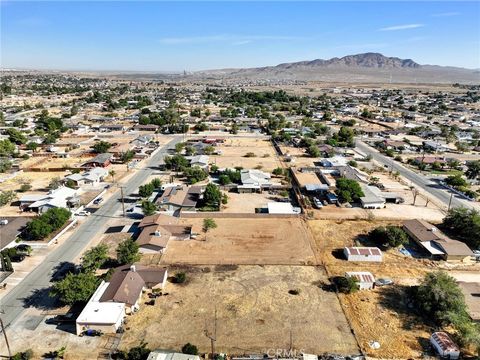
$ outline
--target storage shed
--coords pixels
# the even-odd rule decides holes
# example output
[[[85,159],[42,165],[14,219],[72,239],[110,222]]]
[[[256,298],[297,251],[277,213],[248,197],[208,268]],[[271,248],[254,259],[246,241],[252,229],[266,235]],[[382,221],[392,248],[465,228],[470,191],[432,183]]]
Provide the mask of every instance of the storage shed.
[[[382,262],[382,253],[380,249],[376,247],[344,247],[344,254],[347,260],[349,261],[378,262]]]
[[[374,276],[369,272],[346,272],[345,276],[348,277],[353,277],[357,279],[359,287],[359,290],[367,290],[372,289],[374,288],[375,280]]]
[[[459,359],[460,355],[460,351],[458,347],[449,336],[446,332],[434,332],[430,338],[430,342],[433,347],[438,354],[443,358],[453,359]]]

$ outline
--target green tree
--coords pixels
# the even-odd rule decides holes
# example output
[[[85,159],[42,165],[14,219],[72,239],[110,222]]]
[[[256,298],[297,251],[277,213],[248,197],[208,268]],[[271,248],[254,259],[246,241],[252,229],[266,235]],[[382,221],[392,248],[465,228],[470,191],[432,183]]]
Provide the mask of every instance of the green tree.
[[[443,271],[437,271],[426,274],[417,291],[416,297],[418,305],[425,315],[440,324],[444,323],[451,324],[451,314],[466,314],[466,308],[464,296],[455,279]]]
[[[174,275],[173,282],[178,284],[185,283],[187,277],[185,272],[179,272]]]
[[[35,152],[38,147],[38,144],[35,142],[30,142],[28,143],[27,143],[26,147],[27,149],[32,151]]]
[[[203,230],[206,234],[209,230],[217,228],[217,225],[214,219],[210,218],[205,218],[203,221]]]
[[[145,199],[142,203],[142,209],[145,216],[149,216],[155,214],[156,210],[157,212],[157,208],[156,206],[153,202],[146,200]]]
[[[205,180],[208,176],[208,173],[204,170],[197,166],[193,166],[195,167],[184,169],[184,174],[190,184],[193,184],[197,182]]]
[[[112,144],[108,142],[104,141],[98,141],[91,147],[95,153],[106,153],[112,146]]]
[[[280,167],[276,167],[278,168],[275,168],[272,172],[274,175],[279,176],[283,175],[284,173],[284,169]]]
[[[316,145],[312,145],[308,147],[307,151],[310,157],[315,157],[313,158],[320,157],[321,153],[319,149]]]
[[[3,173],[11,169],[12,165],[12,162],[6,159],[0,159],[0,173]]]
[[[125,164],[126,163],[130,162],[134,157],[135,156],[135,152],[131,150],[126,150],[128,151],[123,152],[120,154],[120,158],[121,162]]]
[[[354,180],[343,178],[339,178],[336,182],[336,186],[337,190],[336,192],[341,202],[347,202],[358,201],[364,194],[358,182]]]
[[[477,161],[471,161],[466,163],[467,169],[465,173],[466,177],[469,179],[473,179],[480,178],[480,160],[475,160]]]
[[[100,268],[108,259],[108,246],[105,244],[101,244],[96,246],[85,252],[82,258],[81,267],[84,272],[93,272]]]
[[[115,177],[116,173],[115,170],[111,170],[109,171],[109,175],[112,179],[113,184],[115,181]]]
[[[117,260],[121,265],[134,263],[140,260],[139,246],[134,240],[130,238],[120,243],[117,248]]]
[[[206,186],[204,194],[204,201],[207,206],[212,207],[219,207],[220,205],[222,195],[220,190],[219,187],[212,183],[210,183]]]
[[[27,139],[25,135],[21,132],[13,128],[8,128],[6,131],[6,133],[9,137],[9,141],[18,145],[25,144],[27,141]]]
[[[0,140],[0,157],[5,157],[13,155],[15,152],[15,144],[13,143],[8,139],[3,139],[5,140]]]
[[[49,296],[55,297],[58,296],[61,302],[67,305],[72,305],[76,303],[86,303],[99,285],[99,280],[93,273],[89,272],[84,273],[82,272],[77,274],[68,273],[64,279],[54,284]]]
[[[18,197],[14,191],[1,191],[0,194],[0,207],[4,206],[10,203]]]
[[[470,248],[475,249],[480,248],[480,213],[473,209],[470,210],[462,207],[451,209],[443,221],[443,225],[447,230],[466,243]]]
[[[389,225],[385,227],[378,227],[372,230],[369,234],[370,240],[377,244],[381,246],[385,245],[388,247],[397,247],[404,244],[408,242],[408,237],[406,233],[400,228],[396,226]]]
[[[146,198],[152,195],[155,189],[153,185],[150,183],[146,183],[148,184],[142,185],[140,186],[138,192],[140,197],[141,196],[142,198]]]
[[[447,177],[445,180],[446,183],[451,186],[456,188],[461,187],[467,186],[468,184],[466,180],[459,174],[455,174],[457,175],[452,175]]]
[[[132,347],[129,351],[127,355],[127,360],[147,360],[148,357],[151,351],[151,350],[147,348],[147,343],[141,342],[140,346]]]
[[[153,178],[151,182],[152,186],[156,189],[160,188],[162,184],[162,182],[160,178]]]
[[[52,190],[57,189],[61,186],[61,179],[59,177],[55,177],[51,179],[49,183],[48,188]]]

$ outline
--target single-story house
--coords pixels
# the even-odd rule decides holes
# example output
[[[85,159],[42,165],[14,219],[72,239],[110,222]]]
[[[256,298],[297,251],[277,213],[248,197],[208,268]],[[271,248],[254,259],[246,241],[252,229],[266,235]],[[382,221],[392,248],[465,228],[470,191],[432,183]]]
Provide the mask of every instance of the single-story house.
[[[98,300],[102,302],[124,303],[125,314],[131,313],[139,310],[141,294],[144,289],[164,289],[168,275],[166,268],[157,268],[138,265],[125,265],[117,268],[112,275],[107,287]]]
[[[346,272],[345,275],[347,277],[352,277],[356,279],[360,290],[366,290],[373,289],[375,285],[375,279],[373,275],[369,272],[361,271],[357,271],[359,272]]]
[[[361,187],[364,194],[364,196],[360,198],[360,202],[361,202],[363,208],[368,209],[380,209],[385,207],[386,202],[384,198],[376,194],[376,193],[373,189],[373,188],[378,189],[378,188],[364,184],[365,183],[360,183],[360,187]]]
[[[347,158],[340,156],[333,156],[335,157],[328,158],[324,158],[320,160],[320,165],[324,167],[335,167],[346,166],[347,164]]]
[[[99,129],[101,132],[118,131],[123,131],[127,130],[127,127],[125,125],[117,124],[104,124],[99,127]]]
[[[344,247],[344,255],[348,261],[356,261],[377,262],[382,262],[382,253],[380,249],[376,247]]]
[[[272,184],[270,180],[271,176],[270,174],[256,169],[250,169],[246,170],[241,170],[241,183],[243,184],[237,186],[238,193],[256,192],[260,192],[264,189],[270,188]]]
[[[458,347],[446,332],[434,332],[430,338],[430,342],[433,347],[438,354],[443,358],[454,360],[455,359],[459,359],[460,355],[460,351]]]
[[[43,213],[52,208],[72,208],[79,204],[78,190],[62,186],[56,189],[50,191],[46,194],[40,194],[26,195],[20,198],[20,208],[24,211],[33,211],[39,213]]]
[[[467,311],[471,319],[476,322],[480,322],[480,283],[476,282],[458,282],[458,284],[463,293],[465,298],[465,302],[467,306]]]
[[[196,155],[187,158],[190,162],[190,166],[195,167],[193,166],[197,166],[203,169],[207,169],[209,165],[209,156],[205,155]]]
[[[420,246],[428,252],[432,258],[442,259],[448,261],[469,261],[473,258],[474,254],[470,248],[465,243],[451,239],[442,233],[433,225],[423,220],[414,219],[405,221],[403,225],[403,228],[408,235]]]
[[[110,283],[103,281],[101,283],[84,308],[76,320],[76,334],[79,335],[86,330],[96,330],[105,333],[114,333],[122,326],[125,315],[125,304],[122,302],[113,302],[115,301],[105,302],[99,300],[101,298],[110,284]]]
[[[135,126],[134,125],[134,129],[138,131],[152,131],[154,132],[158,130],[159,128],[159,126],[154,124],[149,124],[143,125],[139,124]]]
[[[162,214],[154,214],[143,219],[138,226],[140,230],[140,233],[137,238],[136,241],[140,248],[140,252],[145,253],[154,253],[158,252],[162,253],[166,250],[168,242],[171,240],[187,240],[191,238],[192,234],[192,227],[190,226],[178,225],[179,218]]]
[[[1,217],[1,220],[5,220],[9,223],[0,226],[0,251],[6,248],[12,247],[18,244],[15,241],[21,233],[28,222],[32,220],[32,217],[16,216],[14,217]]]
[[[113,154],[107,153],[102,153],[89,160],[82,165],[82,167],[90,168],[97,167],[107,167],[111,164],[111,160],[113,156]]]
[[[66,181],[70,180],[74,182],[76,186],[80,186],[88,184],[93,185],[97,185],[105,179],[108,175],[108,170],[102,167],[95,167],[81,174],[79,173],[69,175],[65,177]]]
[[[199,186],[192,186],[190,187],[173,187],[167,188],[164,192],[155,202],[160,208],[166,211],[174,212],[179,210],[188,211],[195,211],[196,206],[203,193],[203,188]]]
[[[163,350],[153,350],[155,351],[151,351],[147,359],[148,360],[200,360],[200,357],[198,355],[194,355],[179,353],[171,351]]]

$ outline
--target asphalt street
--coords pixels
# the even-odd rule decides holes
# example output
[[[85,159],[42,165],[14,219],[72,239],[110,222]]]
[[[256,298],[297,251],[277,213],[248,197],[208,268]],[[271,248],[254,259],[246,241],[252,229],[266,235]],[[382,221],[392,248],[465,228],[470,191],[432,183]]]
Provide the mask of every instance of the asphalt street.
[[[447,208],[451,199],[451,208],[458,207],[464,207],[473,209],[475,208],[472,203],[456,194],[443,187],[438,183],[401,165],[392,159],[380,153],[376,150],[361,141],[357,140],[356,146],[359,150],[367,155],[371,155],[372,159],[383,165],[385,165],[393,171],[398,171],[401,176],[411,182],[413,187],[414,186],[421,189],[430,194],[440,201]]]
[[[69,238],[50,253],[43,262],[39,265],[31,272],[4,297],[0,301],[0,311],[5,327],[9,326],[22,315],[23,311],[29,306],[24,300],[37,292],[44,290],[50,286],[51,277],[57,265],[63,262],[71,262],[80,256],[84,249],[105,226],[108,219],[114,216],[121,211],[122,206],[120,189],[118,189],[100,208],[83,222]],[[182,140],[182,136],[177,136],[165,145],[150,158],[145,166],[129,179],[127,183],[123,186],[125,196],[136,192],[139,186],[143,184],[156,170],[155,166],[163,159],[169,149]],[[48,298],[43,300],[48,302]]]

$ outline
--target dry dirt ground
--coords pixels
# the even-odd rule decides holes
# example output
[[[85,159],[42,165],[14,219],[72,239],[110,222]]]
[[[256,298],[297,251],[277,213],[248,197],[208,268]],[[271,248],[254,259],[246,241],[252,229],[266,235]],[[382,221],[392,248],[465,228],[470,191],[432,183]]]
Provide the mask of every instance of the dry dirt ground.
[[[165,348],[178,350],[187,342],[198,345],[200,352],[209,352],[210,342],[204,331],[213,332],[215,307],[217,311],[217,332],[216,351],[236,354],[251,353],[264,353],[269,349],[289,349],[291,339],[295,349],[311,353],[332,352],[346,354],[358,354],[357,346],[334,293],[324,291],[315,284],[326,279],[324,272],[319,268],[311,266],[218,266],[205,268],[193,267],[185,269],[188,279],[186,284],[178,285],[169,283],[165,289],[170,295],[157,298],[155,306],[143,305],[138,313],[128,318],[127,328],[120,346],[125,349],[138,344],[141,339],[147,342],[150,348]],[[288,291],[294,289],[299,290],[299,295],[290,295]]]
[[[314,220],[309,223],[315,238],[319,254],[330,276],[341,276],[347,271],[369,271],[376,277],[391,277],[397,285],[390,287],[378,288],[372,291],[361,291],[348,295],[340,295],[342,304],[363,351],[368,355],[379,358],[396,358],[400,359],[417,358],[424,349],[424,340],[428,338],[430,330],[422,324],[420,319],[409,316],[404,300],[403,284],[411,284],[412,280],[420,278],[427,272],[433,270],[437,267],[437,263],[427,260],[418,260],[404,256],[396,250],[390,250],[384,253],[384,262],[377,263],[348,262],[333,252],[344,247],[357,244],[358,239],[377,226],[382,226],[392,223],[388,222]],[[369,342],[373,340],[380,342],[381,348],[377,350],[370,349]]]
[[[227,192],[228,198],[228,202],[226,205],[222,205],[221,213],[249,213],[254,214],[256,208],[262,208],[266,207],[267,203],[279,198],[280,196],[271,195],[267,192],[257,193],[249,193],[241,194],[233,192]]]
[[[223,155],[214,155],[210,156],[210,163],[215,164],[220,168],[232,168],[240,166],[246,169],[253,169],[260,166],[262,170],[270,172],[275,168],[281,166],[280,162],[277,157],[274,149],[269,140],[254,138],[227,138],[224,143],[217,146],[216,149],[221,151]],[[246,158],[245,155],[250,152],[254,152],[255,157]]]
[[[310,237],[301,220],[297,218],[270,219],[258,218],[241,219],[215,218],[218,228],[210,230],[207,234],[207,238],[205,242],[205,234],[202,230],[203,219],[183,219],[187,223],[193,225],[193,230],[200,233],[197,239],[185,241],[170,241],[165,254],[162,257],[162,264],[189,264],[193,265],[226,264],[277,264],[294,265],[315,264],[315,258],[311,246]]]

